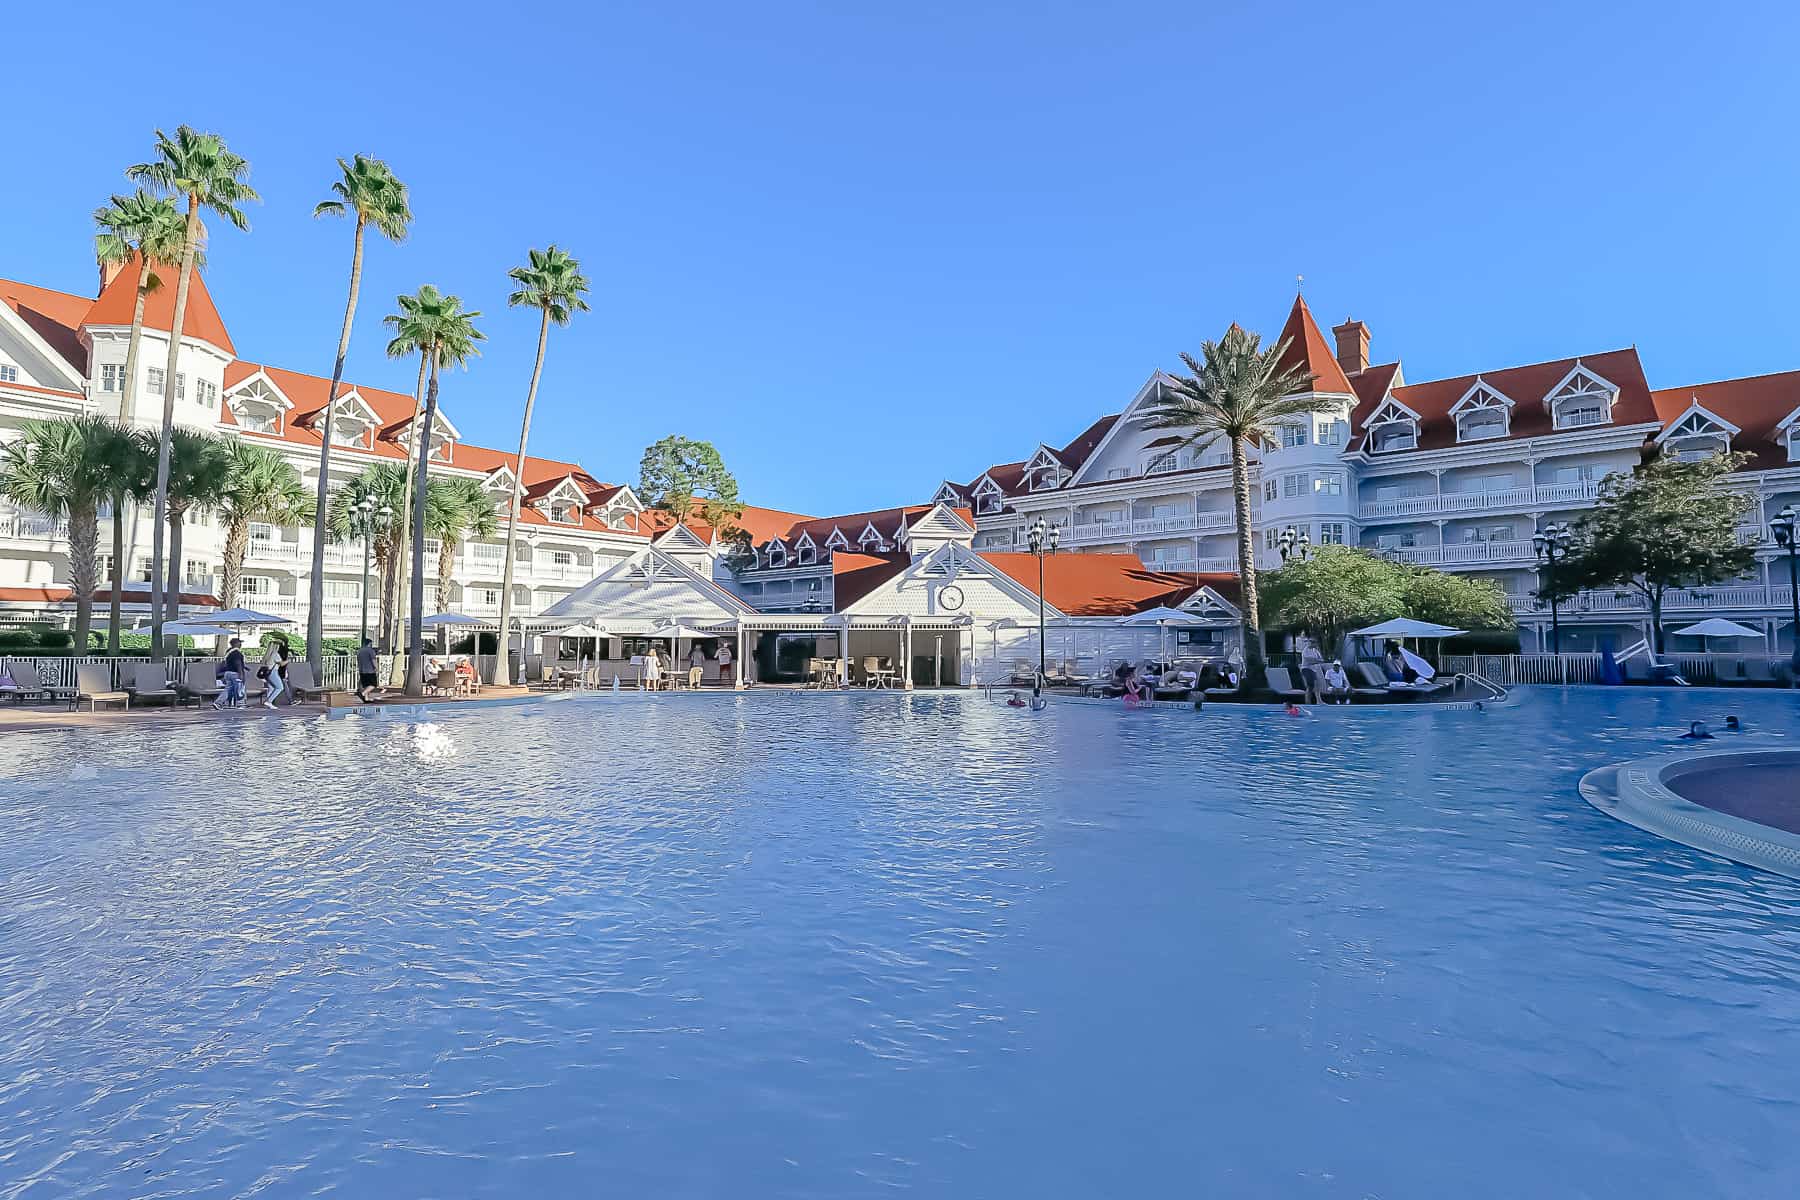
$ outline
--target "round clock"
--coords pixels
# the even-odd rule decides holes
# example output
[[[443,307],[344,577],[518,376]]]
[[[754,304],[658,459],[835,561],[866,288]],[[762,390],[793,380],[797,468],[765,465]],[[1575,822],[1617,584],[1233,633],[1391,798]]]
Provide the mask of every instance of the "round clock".
[[[966,598],[961,588],[952,584],[941,588],[938,594],[938,600],[941,607],[948,611],[956,611],[962,608]]]

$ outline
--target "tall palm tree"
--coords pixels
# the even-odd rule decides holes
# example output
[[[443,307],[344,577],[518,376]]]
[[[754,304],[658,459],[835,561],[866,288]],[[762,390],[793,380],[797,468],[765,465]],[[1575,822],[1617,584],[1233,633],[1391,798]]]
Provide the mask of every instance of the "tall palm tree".
[[[297,524],[312,518],[312,504],[300,475],[286,459],[266,447],[239,440],[229,442],[226,449],[229,465],[218,507],[224,522],[225,533],[219,590],[222,606],[236,606],[252,523],[263,522],[280,525]]]
[[[397,601],[387,584],[397,577],[406,527],[401,511],[404,497],[408,494],[408,469],[404,464],[380,463],[368,467],[342,484],[330,494],[327,506],[327,530],[333,541],[358,542],[364,535],[364,520],[357,507],[366,497],[372,501],[372,514],[388,512],[388,519],[383,523],[372,515],[369,526],[370,548],[377,580],[382,582],[380,620],[382,628],[386,627]]]
[[[493,682],[503,686],[511,684],[508,652],[515,563],[514,556],[530,427],[546,349],[549,324],[566,326],[574,312],[589,310],[584,297],[590,282],[580,272],[579,262],[553,244],[543,251],[530,249],[526,265],[513,268],[508,275],[519,287],[509,296],[509,306],[538,308],[541,316],[536,356],[523,412],[519,449],[515,462],[505,538],[505,559],[500,616],[500,637]]]
[[[322,678],[324,563],[332,424],[336,400],[345,365],[360,288],[366,228],[371,227],[395,244],[405,239],[411,219],[407,189],[383,161],[358,155],[348,162],[337,159],[342,176],[330,186],[336,197],[316,204],[313,216],[354,216],[353,254],[347,303],[325,405],[319,460],[307,636],[308,656],[315,678]]]
[[[102,417],[86,416],[26,422],[21,435],[0,450],[0,496],[56,520],[67,519],[69,527],[70,582],[76,605],[75,646],[87,650],[97,572],[98,506],[106,495],[104,448],[114,426]]]
[[[127,178],[155,186],[186,200],[185,225],[180,250],[168,354],[163,379],[163,405],[154,506],[151,604],[152,658],[161,659],[164,653],[161,632],[164,615],[153,585],[163,566],[163,523],[167,515],[174,406],[179,380],[180,346],[191,279],[204,236],[200,213],[208,209],[242,231],[250,227],[240,205],[261,198],[245,180],[250,167],[246,159],[229,151],[222,137],[181,125],[172,137],[157,129],[156,159],[127,168]]]
[[[184,526],[188,517],[216,510],[222,505],[231,476],[232,460],[227,443],[217,436],[189,429],[171,430],[166,516],[169,534],[169,558],[163,607],[170,619],[178,619],[183,569],[182,551]],[[152,581],[152,596],[156,590],[156,582]],[[232,601],[221,597],[228,606]]]
[[[102,265],[139,265],[120,404],[121,417],[134,412],[144,312],[148,296],[165,283],[158,268],[179,261],[186,236],[185,222],[174,200],[140,189],[131,195],[114,195],[109,205],[97,209],[93,216],[97,229],[95,240],[96,257]],[[204,251],[195,249],[195,266],[204,266]]]
[[[453,560],[458,546],[466,537],[491,537],[497,532],[498,524],[493,498],[479,480],[466,477],[446,477],[432,480],[426,504],[426,524],[432,536],[439,540],[438,572],[435,601],[438,612],[448,611]]]
[[[112,425],[99,451],[106,480],[105,497],[111,520],[111,565],[107,649],[109,654],[117,655],[121,649],[122,597],[126,568],[125,558],[124,511],[127,504],[140,505],[150,499],[153,490],[156,453],[154,439],[122,423]]]
[[[1199,359],[1184,352],[1180,355],[1189,373],[1170,377],[1145,408],[1144,426],[1186,431],[1182,445],[1205,448],[1222,439],[1229,443],[1236,514],[1240,584],[1242,592],[1247,686],[1260,686],[1263,664],[1247,449],[1252,443],[1260,448],[1277,441],[1280,422],[1328,408],[1309,391],[1312,375],[1303,366],[1283,367],[1287,341],[1262,349],[1259,336],[1233,324],[1219,341],[1204,341]]]
[[[403,312],[383,319],[395,331],[387,349],[390,357],[404,357],[416,352],[422,355],[428,367],[425,408],[414,430],[417,458],[416,474],[411,486],[413,501],[410,531],[410,611],[407,644],[408,661],[407,694],[423,694],[423,619],[424,613],[423,566],[427,474],[442,368],[466,366],[467,360],[478,355],[477,343],[486,337],[473,325],[479,311],[463,311],[459,297],[442,295],[433,285],[426,285],[401,306]]]
[[[397,558],[392,575],[386,586],[388,620],[383,625],[385,642],[393,654],[393,686],[403,686],[405,657],[397,652],[403,641],[401,619],[403,586],[407,575],[406,563],[403,556]],[[421,352],[414,394],[414,412],[408,428],[416,431],[422,423],[428,365],[426,356]],[[404,295],[397,298],[399,313],[385,319],[388,324],[408,319],[417,306],[417,297]],[[403,488],[400,503],[396,506],[401,518],[400,526],[403,530],[411,527],[412,493],[411,488]]]

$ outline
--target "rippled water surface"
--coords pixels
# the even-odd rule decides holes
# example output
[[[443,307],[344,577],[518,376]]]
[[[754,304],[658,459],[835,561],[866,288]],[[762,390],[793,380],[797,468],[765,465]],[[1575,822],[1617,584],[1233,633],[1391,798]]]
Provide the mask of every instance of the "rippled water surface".
[[[967,696],[623,696],[433,716],[235,723],[212,731],[0,734],[0,1197],[133,1196],[1099,1197],[1794,1196],[1800,1185],[1800,885],[1708,858],[1597,814],[1574,791],[1586,768],[1672,747],[1689,717],[1745,716],[1749,742],[1794,741],[1800,705],[1793,696],[1585,689],[1535,692],[1512,712],[1331,711],[1306,721],[1248,708],[1142,713],[1065,702],[1036,717]]]

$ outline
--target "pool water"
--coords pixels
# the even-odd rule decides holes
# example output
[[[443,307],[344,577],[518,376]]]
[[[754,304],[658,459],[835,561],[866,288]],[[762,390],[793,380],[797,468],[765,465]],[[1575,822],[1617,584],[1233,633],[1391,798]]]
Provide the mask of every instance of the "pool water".
[[[1580,689],[1529,691],[1515,710],[1338,710],[1299,720],[1247,705],[1138,712],[1066,702],[1034,715],[965,695],[610,696],[431,716],[231,723],[201,730],[5,735],[0,790],[0,1196],[1098,1197],[1756,1197],[1800,1194],[1800,884],[1709,858],[1606,817],[1576,795],[1579,776],[1603,763],[1674,749],[1689,719],[1745,718],[1744,744],[1793,744],[1800,698],[1785,694]]]

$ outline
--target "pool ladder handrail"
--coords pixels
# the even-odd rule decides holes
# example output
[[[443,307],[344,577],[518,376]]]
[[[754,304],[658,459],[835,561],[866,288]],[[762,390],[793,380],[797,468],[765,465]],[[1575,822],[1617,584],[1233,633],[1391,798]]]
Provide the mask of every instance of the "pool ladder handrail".
[[[1465,682],[1473,686],[1485,687],[1493,700],[1502,701],[1509,697],[1507,689],[1478,672],[1474,671],[1459,672],[1454,679],[1459,686]]]

